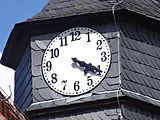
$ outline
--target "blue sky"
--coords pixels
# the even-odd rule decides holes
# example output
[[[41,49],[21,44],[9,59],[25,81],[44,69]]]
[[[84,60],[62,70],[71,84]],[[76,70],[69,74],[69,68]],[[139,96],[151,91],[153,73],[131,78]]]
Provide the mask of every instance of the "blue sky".
[[[15,24],[15,23],[19,23],[25,21],[26,19],[31,17],[37,13],[40,12],[43,7],[47,4],[48,0],[2,0],[0,6],[0,53],[4,51],[3,50],[7,41],[11,31]]]
[[[18,23],[25,21],[26,19],[30,18],[36,14],[36,13],[40,12],[43,7],[47,4],[48,0],[2,0],[0,4],[0,58],[1,58],[3,50],[10,34],[15,24]],[[10,93],[9,86],[11,86],[12,92],[12,101],[14,98],[14,70],[11,69],[4,66],[0,64],[0,91],[5,91],[5,92],[1,92],[5,95],[7,94],[8,96]],[[3,93],[7,93],[5,94]]]

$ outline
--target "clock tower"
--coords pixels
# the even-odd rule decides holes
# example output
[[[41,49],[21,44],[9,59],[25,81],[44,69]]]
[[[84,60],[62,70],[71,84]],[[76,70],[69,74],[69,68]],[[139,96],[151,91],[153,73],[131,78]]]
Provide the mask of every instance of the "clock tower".
[[[143,120],[150,119],[160,119],[159,111],[160,107],[160,55],[158,51],[160,50],[160,20],[160,13],[157,8],[160,3],[156,0],[148,2],[144,0],[139,0],[139,2],[132,0],[125,1],[103,0],[53,0],[49,0],[48,4],[43,8],[41,12],[21,23],[16,24],[11,33],[2,56],[2,64],[15,69],[15,103],[31,120],[102,120],[139,119]]]

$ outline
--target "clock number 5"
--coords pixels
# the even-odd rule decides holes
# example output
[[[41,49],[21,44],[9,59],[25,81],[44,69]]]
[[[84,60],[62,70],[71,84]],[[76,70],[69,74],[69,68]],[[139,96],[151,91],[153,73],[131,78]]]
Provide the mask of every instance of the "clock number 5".
[[[87,82],[88,80],[87,85],[90,86],[93,84],[93,79],[92,81],[91,76],[87,76]]]

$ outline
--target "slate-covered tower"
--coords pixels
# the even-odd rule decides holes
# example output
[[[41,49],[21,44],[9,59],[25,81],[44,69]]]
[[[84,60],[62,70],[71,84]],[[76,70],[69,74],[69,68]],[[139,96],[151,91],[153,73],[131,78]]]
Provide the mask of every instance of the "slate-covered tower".
[[[91,0],[49,0],[48,4],[43,8],[41,12],[29,19],[21,23],[16,24],[11,33],[7,43],[1,60],[2,64],[12,68],[16,70],[15,75],[15,104],[33,120],[111,120],[122,119],[130,120],[134,119],[139,120],[160,120],[159,110],[160,112],[160,31],[160,2],[157,0]],[[111,64],[108,72],[104,80],[94,89],[85,94],[77,96],[66,96],[59,94],[48,87],[42,75],[41,65],[42,57],[47,46],[51,40],[60,33],[67,29],[73,28],[76,27],[87,27],[95,30],[102,34],[108,41],[111,51]]]

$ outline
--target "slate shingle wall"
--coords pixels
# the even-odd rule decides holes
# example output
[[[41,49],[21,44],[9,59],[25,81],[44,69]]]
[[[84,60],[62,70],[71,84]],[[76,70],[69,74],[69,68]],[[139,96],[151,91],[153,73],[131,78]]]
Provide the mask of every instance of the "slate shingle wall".
[[[57,0],[50,0],[47,5],[43,8],[41,12],[26,21],[27,22],[36,21],[48,19],[52,19],[64,17],[68,17],[70,16],[86,14],[91,13],[95,13],[111,11],[114,4],[118,3],[118,1],[116,0]],[[116,10],[120,9],[124,9],[138,13],[155,19],[160,20],[160,14],[159,7],[160,9],[160,4],[158,0],[123,0],[123,2],[115,7]]]
[[[92,109],[87,110],[87,109],[83,111],[79,111],[75,112],[77,111],[67,112],[69,113],[65,112],[61,115],[54,115],[48,116],[50,115],[43,117],[42,115],[41,118],[35,118],[35,119],[33,118],[32,120],[118,120],[118,116],[121,111],[120,109],[112,106],[113,107],[106,107],[108,106],[101,108],[97,108],[93,110],[94,109],[90,110]]]
[[[156,113],[143,109],[135,107],[125,104],[123,104],[121,108],[122,108],[123,120],[159,120],[160,119],[160,115]]]
[[[131,25],[122,23],[124,24],[122,25],[121,26],[122,33],[121,40],[121,58],[122,84],[122,88],[132,91],[136,93],[139,93],[145,96],[160,100],[160,50],[160,34],[152,31]]]
[[[31,78],[32,80],[31,71],[31,56],[30,47],[27,47],[27,48],[16,70],[15,75],[15,87],[14,91],[15,95],[14,99],[14,103],[24,112],[29,105],[31,104],[32,100],[32,82]]]

